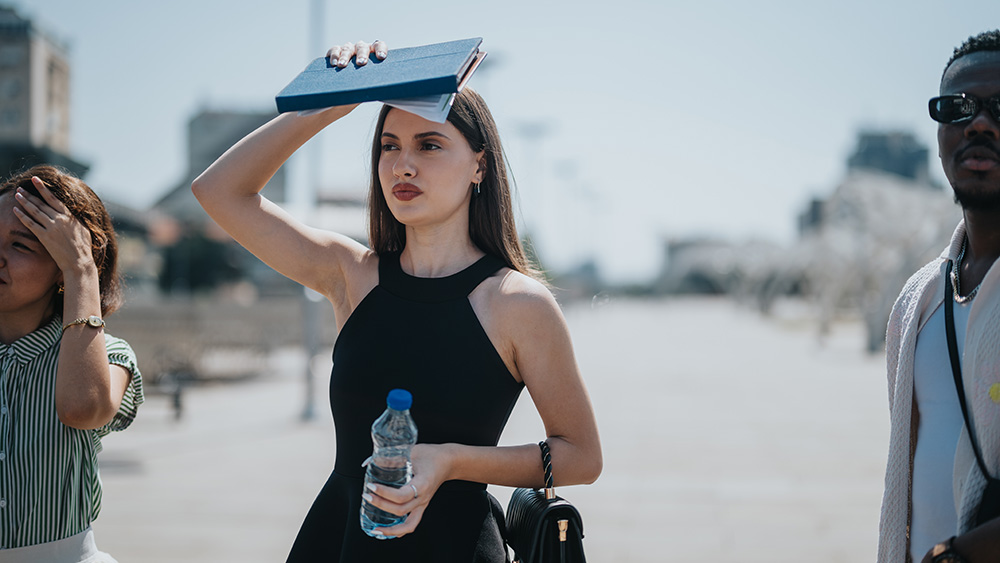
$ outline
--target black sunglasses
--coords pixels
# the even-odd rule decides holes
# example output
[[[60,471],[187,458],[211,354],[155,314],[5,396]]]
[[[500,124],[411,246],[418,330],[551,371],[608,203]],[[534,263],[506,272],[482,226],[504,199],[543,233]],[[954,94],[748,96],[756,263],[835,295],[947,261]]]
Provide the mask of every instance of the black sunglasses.
[[[1000,96],[994,96],[985,100],[962,93],[963,94],[939,96],[929,100],[929,111],[931,118],[938,122],[946,124],[963,122],[973,119],[983,107],[988,108],[995,121],[1000,122]]]

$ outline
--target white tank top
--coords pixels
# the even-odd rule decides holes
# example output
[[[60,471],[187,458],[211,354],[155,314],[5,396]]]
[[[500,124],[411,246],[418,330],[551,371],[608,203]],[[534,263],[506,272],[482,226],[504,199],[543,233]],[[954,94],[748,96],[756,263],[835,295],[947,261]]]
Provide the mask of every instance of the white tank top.
[[[914,362],[914,390],[919,420],[913,466],[911,536],[910,551],[913,561],[920,561],[932,546],[956,534],[957,518],[953,490],[953,477],[955,454],[964,421],[954,382],[946,338],[944,308],[943,304],[938,307],[918,334]],[[967,325],[971,303],[961,304],[955,302],[954,317],[959,356],[962,357]]]

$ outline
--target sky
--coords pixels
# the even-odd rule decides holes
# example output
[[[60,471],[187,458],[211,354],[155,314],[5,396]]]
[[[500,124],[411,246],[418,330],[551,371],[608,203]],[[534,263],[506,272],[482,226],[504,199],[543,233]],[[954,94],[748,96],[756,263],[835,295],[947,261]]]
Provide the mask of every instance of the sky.
[[[164,3],[117,0],[15,0],[13,6],[71,47],[72,155],[92,165],[86,180],[104,197],[139,209],[147,208],[186,175],[186,122],[200,109],[274,110],[274,95],[327,46],[348,41],[383,39],[390,49],[481,36],[488,60],[469,83],[485,97],[497,122],[516,183],[520,229],[532,235],[547,267],[563,271],[593,258],[608,281],[647,281],[661,268],[665,240],[709,235],[735,241],[758,239],[789,245],[796,237],[796,217],[811,198],[829,194],[841,179],[860,130],[901,130],[911,132],[936,155],[935,124],[927,117],[926,101],[936,94],[941,72],[953,49],[969,36],[1000,24],[1000,1],[968,0],[958,3],[895,0],[785,1],[590,1],[412,2],[326,3],[318,36],[311,35],[311,0],[173,0]],[[361,194],[366,189],[370,140],[377,104],[366,104],[316,137],[308,154],[319,154],[321,190]],[[307,158],[297,154],[290,163],[293,183],[308,185]],[[936,157],[930,164],[933,178],[945,185]]]

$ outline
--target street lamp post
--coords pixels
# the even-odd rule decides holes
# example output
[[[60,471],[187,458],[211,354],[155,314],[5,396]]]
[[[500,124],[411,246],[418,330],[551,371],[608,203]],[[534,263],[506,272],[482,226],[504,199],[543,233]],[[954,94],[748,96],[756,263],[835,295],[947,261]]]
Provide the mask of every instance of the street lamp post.
[[[303,331],[303,343],[306,358],[305,371],[305,390],[304,405],[301,416],[304,421],[312,420],[315,416],[316,377],[314,371],[321,344],[322,324],[318,301],[322,301],[322,297],[307,288],[303,288],[301,299]],[[320,178],[321,152],[320,137],[316,136],[309,144],[306,155],[308,174],[308,180],[300,195],[302,209],[307,216],[312,214],[316,207]],[[311,0],[309,15],[310,38],[308,47],[310,52],[308,58],[314,57],[316,53],[323,52],[323,36],[325,0]]]

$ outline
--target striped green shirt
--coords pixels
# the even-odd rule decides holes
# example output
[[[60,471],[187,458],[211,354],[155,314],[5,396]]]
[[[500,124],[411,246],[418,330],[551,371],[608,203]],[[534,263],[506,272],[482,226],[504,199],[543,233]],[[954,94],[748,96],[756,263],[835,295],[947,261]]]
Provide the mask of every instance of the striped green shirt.
[[[131,372],[132,377],[118,412],[109,424],[97,430],[80,430],[63,425],[58,418],[55,406],[56,370],[62,332],[62,319],[58,315],[47,324],[9,345],[0,344],[0,549],[23,547],[62,539],[84,531],[100,512],[101,486],[98,471],[97,453],[101,450],[101,438],[111,431],[125,429],[132,421],[143,398],[141,378],[133,351],[124,340],[105,335],[109,363],[122,366]]]

